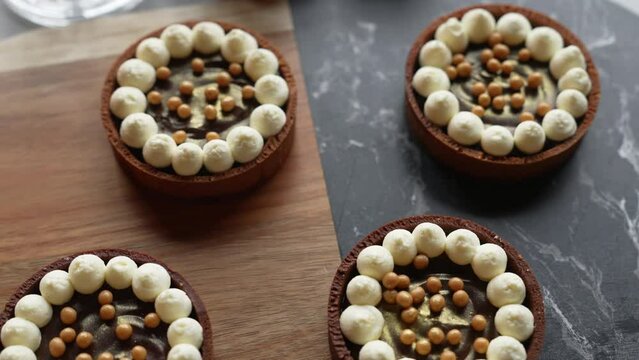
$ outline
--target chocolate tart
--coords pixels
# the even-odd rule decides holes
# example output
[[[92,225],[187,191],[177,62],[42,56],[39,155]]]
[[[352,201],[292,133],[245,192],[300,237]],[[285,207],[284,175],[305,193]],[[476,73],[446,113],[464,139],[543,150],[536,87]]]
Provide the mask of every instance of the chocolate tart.
[[[468,220],[454,217],[425,215],[405,218],[388,223],[364,237],[346,256],[337,270],[331,286],[328,308],[328,333],[332,359],[337,360],[356,360],[361,347],[351,342],[343,335],[340,324],[341,313],[349,306],[345,295],[348,282],[359,274],[356,264],[358,256],[363,249],[373,245],[381,245],[386,235],[393,230],[400,229],[411,231],[419,224],[427,222],[440,226],[446,233],[459,229],[466,229],[475,233],[482,244],[494,244],[502,247],[508,257],[506,271],[519,275],[525,284],[526,290],[525,299],[522,304],[532,311],[534,319],[534,332],[524,343],[528,360],[539,359],[544,337],[544,305],[540,286],[526,261],[515,248],[496,234],[484,227]],[[486,288],[486,283],[478,279],[469,265],[455,265],[444,254],[430,259],[430,264],[423,270],[408,269],[412,266],[395,266],[395,271],[399,269],[409,275],[413,284],[422,282],[426,277],[417,281],[412,276],[435,275],[444,279],[448,276],[457,276],[463,279],[469,294],[472,311],[465,309],[460,314],[469,324],[472,312],[487,314],[488,324],[482,336],[493,336],[497,334],[493,319],[496,309],[487,300],[485,292],[478,291]],[[389,305],[382,300],[377,306],[381,310],[386,321],[381,340],[393,339],[391,344],[398,358],[430,359],[445,347],[441,345],[432,345],[433,351],[430,355],[419,355],[401,343],[397,337],[403,323],[399,320],[388,322],[393,313],[389,314]],[[470,329],[464,329],[451,322],[449,328],[460,328],[466,337],[453,350],[459,360],[475,359],[469,336],[475,336]],[[429,323],[446,327],[446,322],[437,320]],[[429,307],[426,300],[421,306]],[[484,353],[478,358],[486,358]],[[442,312],[438,317],[444,316]]]
[[[203,170],[193,176],[181,176],[172,171],[155,168],[144,161],[140,150],[129,148],[120,138],[118,125],[121,120],[111,113],[109,105],[111,95],[118,87],[116,76],[118,69],[122,63],[129,59],[134,58],[138,44],[148,37],[159,37],[164,28],[149,33],[128,47],[113,64],[106,78],[101,94],[101,119],[116,158],[125,171],[136,181],[146,188],[174,196],[186,198],[205,197],[216,197],[244,192],[264,182],[275,174],[288,157],[293,144],[297,102],[297,89],[291,69],[281,53],[263,36],[247,28],[234,24],[216,21],[226,32],[236,28],[245,31],[257,39],[258,47],[272,51],[278,59],[280,76],[286,81],[289,91],[288,102],[283,106],[286,116],[286,121],[280,132],[265,139],[261,153],[252,161],[241,164],[237,163],[228,170],[214,175]],[[185,21],[183,25],[193,27],[199,21]],[[194,50],[188,60],[199,54]],[[176,59],[172,59],[170,68]]]
[[[143,324],[144,315],[154,311],[154,302],[143,302],[137,299],[130,287],[122,290],[115,290],[106,283],[95,294],[85,295],[75,292],[70,301],[61,306],[53,305],[53,317],[45,327],[40,328],[42,339],[40,346],[35,352],[38,359],[54,359],[50,354],[48,346],[51,339],[59,336],[60,330],[66,327],[75,328],[77,332],[88,331],[94,335],[92,344],[89,348],[82,350],[74,343],[68,344],[64,355],[55,359],[75,359],[75,353],[84,352],[97,352],[92,356],[96,360],[99,353],[106,351],[117,354],[128,354],[134,345],[143,345],[147,350],[147,360],[165,359],[170,347],[167,337],[168,324],[162,322],[155,328],[146,328]],[[99,249],[63,257],[44,267],[23,283],[9,299],[0,317],[0,329],[10,319],[14,317],[16,305],[20,299],[29,294],[39,294],[39,284],[44,275],[55,270],[67,271],[73,259],[80,255],[91,254],[97,256],[106,262],[117,256],[125,256],[131,259],[139,266],[146,263],[155,263],[167,270],[171,279],[171,287],[183,290],[192,302],[191,317],[201,324],[203,332],[203,340],[200,352],[204,360],[213,360],[213,351],[212,330],[205,306],[195,291],[183,277],[160,261],[146,254],[122,249]],[[123,305],[124,311],[117,310],[115,320],[102,321],[98,315],[100,308],[97,298],[97,293],[107,289],[113,293],[113,306]],[[126,317],[133,326],[133,334],[129,340],[118,341],[114,334],[119,317]],[[63,324],[59,315],[62,307],[70,306],[77,310],[78,320],[74,324],[68,325]],[[144,337],[146,333],[140,334],[140,328],[150,335]],[[0,352],[4,348],[0,344]]]
[[[587,48],[579,38],[563,25],[546,15],[524,7],[503,4],[487,4],[461,8],[438,18],[427,26],[419,35],[413,44],[408,55],[405,70],[405,92],[408,121],[411,131],[437,161],[464,175],[480,179],[503,182],[512,182],[540,176],[557,168],[572,155],[594,120],[600,98],[600,86],[598,72]],[[585,59],[587,72],[592,83],[592,89],[587,96],[588,104],[587,112],[582,116],[574,135],[564,141],[545,146],[542,151],[531,155],[516,152],[505,156],[491,156],[480,148],[463,146],[453,140],[444,129],[433,124],[425,115],[423,109],[425,99],[410,86],[413,76],[419,67],[418,58],[421,46],[433,37],[438,27],[451,17],[460,18],[468,11],[477,8],[484,8],[496,18],[509,12],[520,13],[528,19],[533,27],[544,26],[553,28],[562,36],[565,46],[574,45],[580,49]]]

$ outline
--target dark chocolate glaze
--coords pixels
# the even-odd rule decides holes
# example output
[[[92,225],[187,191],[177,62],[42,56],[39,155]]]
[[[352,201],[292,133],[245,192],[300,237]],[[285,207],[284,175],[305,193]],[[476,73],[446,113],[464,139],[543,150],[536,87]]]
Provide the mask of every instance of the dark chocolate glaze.
[[[490,105],[486,110],[482,119],[486,125],[501,125],[513,130],[519,123],[518,117],[524,110],[535,114],[538,103],[545,102],[554,106],[558,90],[556,81],[552,77],[549,71],[548,63],[542,63],[531,60],[527,62],[518,62],[512,73],[520,75],[525,80],[532,72],[538,72],[543,76],[542,85],[537,89],[531,89],[524,86],[518,91],[511,91],[508,84],[508,80],[511,75],[497,74],[487,71],[480,61],[480,54],[483,49],[489,48],[486,43],[481,45],[471,45],[464,55],[467,61],[471,63],[473,70],[469,78],[458,78],[451,82],[451,92],[457,96],[460,104],[460,111],[470,111],[474,105],[478,105],[476,97],[472,95],[471,88],[475,82],[482,82],[487,86],[493,81],[503,86],[506,105],[502,111],[496,111]],[[510,95],[520,92],[526,99],[523,109],[516,110],[510,107]],[[509,59],[517,61],[517,54],[521,47],[511,48]],[[541,118],[537,117],[537,121],[541,121]]]
[[[254,84],[244,73],[236,77],[232,77],[230,87],[218,87],[220,94],[217,101],[208,103],[204,95],[204,90],[210,86],[217,86],[216,75],[222,71],[227,71],[230,64],[218,54],[212,55],[205,55],[195,53],[186,59],[172,59],[168,66],[172,72],[170,78],[164,81],[157,79],[153,89],[162,94],[163,100],[160,105],[149,105],[145,111],[156,119],[161,133],[171,134],[178,130],[184,130],[191,139],[204,139],[207,132],[213,131],[222,134],[231,127],[238,124],[247,125],[251,113],[259,104],[255,99],[247,100],[242,100],[241,87]],[[179,96],[185,104],[191,105],[192,115],[189,119],[180,119],[175,112],[169,112],[165,102],[172,96]],[[204,118],[203,109],[208,104],[216,106],[219,115],[215,121],[208,121]],[[196,74],[192,71],[191,62],[194,57],[201,57],[205,63],[205,71],[201,74]],[[182,81],[191,81],[194,86],[193,96],[182,96],[179,91],[179,86]],[[226,95],[234,98],[236,106],[231,112],[224,112],[221,108],[221,101]]]
[[[155,312],[153,302],[146,303],[137,299],[131,289],[115,290],[106,285],[101,290],[89,295],[83,295],[76,292],[71,301],[62,306],[54,306],[54,316],[48,325],[41,329],[42,337],[41,347],[36,351],[37,359],[52,359],[73,360],[79,353],[86,352],[92,355],[94,359],[103,352],[109,352],[114,355],[115,359],[131,359],[131,348],[137,345],[143,346],[147,351],[147,360],[158,360],[165,359],[170,349],[167,338],[168,324],[162,322],[156,329],[144,328],[144,316],[151,312]],[[78,317],[76,322],[70,326],[78,332],[87,331],[94,335],[93,345],[87,349],[82,350],[74,343],[68,344],[64,355],[59,358],[52,357],[49,352],[48,345],[51,339],[59,336],[60,331],[66,327],[60,320],[60,310],[66,306],[72,307],[77,311]],[[98,293],[104,289],[112,291],[114,299],[113,304],[116,309],[116,317],[110,321],[100,320],[99,313]],[[121,341],[115,337],[115,329],[119,323],[129,323],[133,328],[133,335],[129,340]]]
[[[433,357],[417,355],[413,346],[403,345],[399,339],[401,331],[405,329],[412,329],[416,334],[418,340],[425,338],[429,329],[433,327],[440,327],[446,334],[449,330],[458,329],[462,334],[462,340],[459,345],[451,346],[445,342],[440,345],[432,345],[431,355],[438,355],[446,348],[454,352],[460,360],[484,359],[485,355],[475,354],[472,346],[474,341],[478,337],[485,337],[490,340],[497,336],[497,332],[494,326],[494,315],[498,309],[490,304],[486,296],[487,283],[476,277],[470,265],[461,266],[453,263],[446,255],[442,255],[431,259],[429,266],[423,270],[418,270],[411,266],[402,267],[396,266],[394,271],[399,274],[407,274],[411,279],[411,289],[421,286],[426,290],[425,285],[426,279],[431,276],[438,277],[442,283],[440,294],[446,298],[446,308],[439,314],[431,313],[428,303],[428,290],[425,301],[416,307],[419,311],[418,319],[414,324],[408,325],[402,321],[400,316],[402,308],[398,305],[391,305],[382,300],[377,307],[383,314],[385,321],[385,325],[380,339],[390,344],[393,348],[398,358],[405,357],[421,360],[431,359]],[[447,282],[452,277],[461,277],[464,281],[464,290],[469,294],[469,304],[464,308],[457,308],[452,301],[452,294],[448,289]],[[487,322],[486,329],[482,332],[473,331],[469,324],[475,314],[485,315]],[[358,358],[361,347],[347,341],[350,350],[354,358]],[[342,305],[344,309],[350,305],[345,297]]]

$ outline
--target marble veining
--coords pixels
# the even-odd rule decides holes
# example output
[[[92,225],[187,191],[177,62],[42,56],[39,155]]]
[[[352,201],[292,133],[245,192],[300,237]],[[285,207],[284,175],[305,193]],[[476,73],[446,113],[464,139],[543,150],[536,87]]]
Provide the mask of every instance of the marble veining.
[[[405,57],[418,32],[437,16],[469,3],[461,0],[432,1],[408,0],[398,2],[357,0],[312,2],[294,0],[292,4],[298,39],[335,225],[343,256],[364,235],[390,220],[410,215],[425,213],[462,216],[486,225],[516,246],[530,263],[543,287],[547,317],[546,338],[541,359],[639,359],[639,180],[639,124],[634,118],[639,112],[639,78],[634,59],[639,53],[636,31],[639,7],[626,0],[603,1],[599,0],[519,0],[510,2],[542,11],[561,21],[580,37],[588,47],[600,72],[602,96],[596,121],[575,155],[560,171],[542,180],[508,186],[485,184],[462,178],[436,164],[409,134],[404,107],[403,76]]]

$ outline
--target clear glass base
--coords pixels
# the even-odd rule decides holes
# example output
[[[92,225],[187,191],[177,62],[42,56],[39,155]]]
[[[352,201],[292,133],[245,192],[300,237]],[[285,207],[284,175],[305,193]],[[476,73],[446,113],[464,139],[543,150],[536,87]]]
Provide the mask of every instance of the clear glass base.
[[[4,0],[8,7],[22,17],[36,24],[51,27],[59,27],[66,26],[75,21],[90,19],[116,12],[126,11],[132,9],[139,4],[142,0]]]

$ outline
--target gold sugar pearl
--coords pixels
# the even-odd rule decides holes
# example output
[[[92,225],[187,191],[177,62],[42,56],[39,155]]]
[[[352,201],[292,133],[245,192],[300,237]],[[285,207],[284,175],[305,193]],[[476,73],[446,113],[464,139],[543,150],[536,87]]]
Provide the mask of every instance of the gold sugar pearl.
[[[427,268],[429,264],[429,259],[426,255],[420,254],[415,257],[413,261],[413,265],[416,269],[421,270]]]
[[[533,114],[529,112],[522,112],[519,117],[519,120],[520,122],[534,120],[535,118]]]
[[[216,132],[212,131],[206,133],[206,141],[208,142],[213,140],[220,139],[220,135]]]
[[[440,360],[456,360],[457,358],[456,354],[452,351],[448,349],[444,349],[446,350],[443,350],[440,356]]]
[[[502,43],[503,39],[502,35],[500,33],[494,32],[489,36],[488,43],[490,47],[493,47],[498,44]]]
[[[429,307],[431,311],[439,313],[440,312],[444,309],[446,305],[446,301],[444,297],[440,294],[436,294],[436,295],[431,296],[429,300]]]
[[[460,307],[464,307],[468,304],[469,300],[469,296],[466,291],[462,290],[457,290],[459,291],[455,291],[453,295],[452,300],[455,306]]]
[[[515,109],[521,109],[523,106],[525,102],[525,98],[522,94],[518,93],[512,95],[510,100],[511,102],[511,106]]]
[[[191,96],[193,92],[194,88],[194,86],[192,82],[188,81],[182,81],[179,86],[179,91],[182,95],[187,96]]]
[[[179,117],[182,119],[188,119],[191,115],[191,108],[190,106],[186,104],[183,104],[179,106],[177,110],[178,117]]]
[[[171,75],[171,71],[168,67],[162,66],[156,70],[156,78],[160,80],[167,80]]]
[[[536,111],[537,115],[538,115],[541,117],[545,116],[552,108],[550,104],[544,102],[540,102],[537,107]]]
[[[154,90],[155,91],[152,91],[147,94],[147,98],[148,102],[152,105],[157,105],[161,104],[162,100],[162,96],[159,92]]]
[[[83,331],[78,334],[76,338],[76,342],[77,346],[81,349],[85,349],[92,345],[93,340],[93,336],[90,332]]]
[[[242,89],[241,94],[242,92],[242,98],[247,100],[250,99],[254,98],[255,94],[255,90],[253,86],[249,85],[245,85]]]
[[[400,318],[401,316],[402,321],[408,324],[412,324],[416,321],[419,314],[419,312],[416,308],[412,307],[405,309],[401,312]]]
[[[492,58],[494,59],[490,59],[487,63],[486,66],[489,72],[495,73],[499,73],[497,72],[501,71],[501,64],[498,59]]]
[[[504,75],[508,75],[512,73],[516,65],[517,64],[510,60],[509,60],[502,62],[502,72]]]
[[[464,55],[460,53],[453,55],[452,59],[452,63],[453,65],[457,65],[463,62],[465,59]]]
[[[191,66],[194,73],[199,74],[203,73],[203,72],[205,68],[205,64],[203,60],[204,59],[198,58],[196,57],[195,59],[194,57],[191,63]]]
[[[478,98],[478,102],[481,107],[486,108],[490,105],[491,101],[491,96],[487,93],[482,93]]]
[[[229,66],[228,70],[230,74],[234,77],[236,77],[242,74],[243,68],[242,70],[242,65],[238,63],[231,63]]]
[[[227,96],[222,100],[221,104],[221,107],[224,112],[228,112],[232,111],[235,107],[235,101],[232,97],[228,96]]]
[[[396,273],[392,272],[389,272],[384,275],[382,279],[382,285],[387,289],[395,289],[397,286],[399,282],[399,277]]]
[[[455,80],[457,77],[457,71],[456,67],[450,65],[446,67],[445,71],[450,80]]]
[[[219,91],[217,88],[217,87],[212,86],[205,88],[205,97],[208,102],[216,101],[219,95]]]
[[[410,293],[406,291],[401,291],[397,294],[396,299],[396,303],[403,307],[404,308],[409,308],[413,303],[413,299]]]
[[[471,75],[472,71],[472,65],[468,62],[464,61],[457,65],[457,72],[460,77],[465,78],[469,77]]]
[[[113,300],[113,293],[108,290],[104,290],[99,293],[98,298],[98,302],[101,306],[102,305],[112,304]]]
[[[443,343],[445,339],[445,335],[442,329],[438,327],[433,327],[428,331],[427,335],[430,342],[436,345]]]
[[[185,142],[187,138],[187,135],[185,131],[183,130],[177,130],[179,131],[175,131],[172,135],[172,139],[173,138],[177,145],[181,144]]]
[[[538,88],[541,84],[543,79],[541,74],[538,72],[534,72],[528,75],[528,87],[534,89]]]
[[[421,339],[416,343],[415,350],[419,355],[423,355],[423,356],[427,355],[431,352],[432,348],[430,341],[426,339]]]
[[[524,82],[523,78],[517,75],[513,75],[515,76],[510,77],[509,82],[509,86],[511,89],[516,91],[522,88],[524,84]]]
[[[132,336],[133,330],[132,326],[129,324],[120,324],[116,327],[115,332],[116,336],[119,340],[123,341],[127,340]]]
[[[426,288],[428,292],[434,294],[439,292],[440,291],[442,286],[441,281],[439,278],[431,276],[431,277],[427,278],[426,283]]]
[[[492,107],[496,110],[503,110],[504,106],[505,108],[506,101],[504,97],[500,95],[493,98],[492,103]]]
[[[410,291],[413,301],[414,304],[420,304],[424,301],[426,293],[424,289],[421,287],[417,287]]]
[[[97,360],[114,360],[114,356],[110,353],[108,352],[104,352],[99,355]]]
[[[485,115],[485,108],[479,105],[474,105],[471,110],[471,112],[481,118],[482,117]]]
[[[410,278],[406,275],[403,274],[398,276],[398,281],[397,288],[402,289],[408,289],[410,285]]]
[[[78,355],[77,355],[75,359],[76,360],[92,360],[92,356],[90,354],[86,353],[82,353]]]
[[[147,314],[144,319],[144,324],[146,328],[152,328],[150,329],[157,328],[160,324],[160,318],[157,314],[152,312],[152,313]]]
[[[105,304],[107,305],[102,305],[99,311],[99,315],[101,320],[105,321],[109,321],[114,319],[116,314],[116,311],[114,306],[110,304]]]
[[[387,290],[382,293],[382,294],[384,301],[389,304],[395,304],[396,302],[396,298],[398,294],[398,292],[394,290]]]
[[[216,81],[218,85],[222,87],[226,87],[230,85],[231,81],[231,77],[229,74],[229,73],[222,71],[216,76]]]
[[[59,335],[60,338],[66,343],[73,343],[76,337],[76,332],[73,328],[69,327],[62,329]]]
[[[478,314],[472,317],[471,322],[471,326],[473,330],[478,331],[482,331],[486,328],[487,322],[486,318],[482,315]]]
[[[475,352],[481,354],[485,354],[487,351],[489,344],[489,340],[483,337],[479,337],[477,338],[476,338],[473,344],[473,348]]]
[[[131,352],[132,358],[134,360],[145,360],[147,356],[147,351],[143,346],[137,345],[132,348]]]
[[[55,358],[63,357],[61,356],[66,352],[66,347],[65,343],[62,339],[58,337],[54,337],[49,343],[48,347],[50,355]]]
[[[482,64],[485,64],[490,60],[494,58],[494,54],[492,50],[488,49],[485,49],[481,51],[480,56],[480,60]]]
[[[488,85],[487,90],[488,94],[492,97],[499,96],[497,95],[502,95],[503,91],[503,88],[501,84],[494,82],[492,82]]]
[[[176,111],[181,104],[182,106],[182,101],[179,97],[175,96],[171,96],[167,101],[167,107],[169,110],[170,111]]]
[[[446,339],[449,344],[453,345],[457,345],[461,342],[462,334],[460,330],[456,329],[451,329],[446,335]]]
[[[464,287],[464,283],[462,279],[458,277],[453,277],[449,279],[448,284],[448,288],[453,292],[460,290],[462,290]]]
[[[510,50],[508,46],[502,43],[494,45],[493,50],[492,48],[495,58],[496,58],[500,60],[505,60],[508,56],[510,54]]]
[[[480,82],[475,82],[471,87],[471,93],[475,96],[477,97],[486,91],[486,87],[484,83]]]
[[[522,49],[518,51],[518,60],[521,62],[525,62],[529,61],[531,57],[531,53],[529,49],[525,48]]]
[[[416,334],[412,330],[408,329],[404,329],[400,334],[400,341],[405,345],[412,345],[414,341],[415,343],[416,338]]]
[[[61,310],[60,314],[60,318],[63,324],[68,325],[70,325],[74,323],[77,319],[77,314],[76,310],[71,307],[65,307]]]
[[[204,113],[206,120],[213,121],[217,119],[217,108],[214,106],[209,104],[204,107]]]

